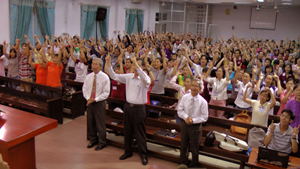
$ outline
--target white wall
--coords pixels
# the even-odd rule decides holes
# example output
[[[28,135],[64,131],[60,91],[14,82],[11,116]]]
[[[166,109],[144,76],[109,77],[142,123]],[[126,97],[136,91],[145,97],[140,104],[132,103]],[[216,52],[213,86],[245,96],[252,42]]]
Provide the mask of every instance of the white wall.
[[[144,10],[144,24],[143,26],[144,30],[155,31],[155,13],[159,11],[159,1],[143,0],[142,4],[132,4],[130,0],[72,0],[56,0],[55,27],[55,34],[60,35],[63,33],[68,33],[71,35],[76,35],[74,34],[80,35],[80,22],[81,12],[80,3],[83,3],[85,5],[89,5],[110,6],[109,20],[108,33],[109,38],[116,37],[114,31],[120,30],[122,33],[125,28],[125,14],[126,8],[135,8]]]
[[[290,39],[297,39],[300,34],[300,12],[299,7],[290,8],[286,9],[279,9],[280,12],[277,15],[277,19],[276,26],[275,30],[271,30],[251,29],[249,27],[251,11],[251,6],[237,6],[237,9],[233,9],[233,6],[214,5],[212,8],[212,13],[211,20],[212,24],[218,24],[218,35],[222,34],[224,40],[228,38],[233,34],[238,37],[255,38],[271,38],[277,41],[287,37]],[[231,15],[225,15],[225,9],[231,9]],[[232,26],[236,27],[232,31]],[[220,37],[217,38],[220,39]]]
[[[0,17],[1,15],[0,20],[1,25],[0,28],[0,42],[2,45],[2,43],[5,39],[7,43],[8,42],[10,41],[10,36],[9,32],[10,34],[9,27],[10,27],[9,24],[10,23],[9,18],[9,0],[1,0],[0,11]]]

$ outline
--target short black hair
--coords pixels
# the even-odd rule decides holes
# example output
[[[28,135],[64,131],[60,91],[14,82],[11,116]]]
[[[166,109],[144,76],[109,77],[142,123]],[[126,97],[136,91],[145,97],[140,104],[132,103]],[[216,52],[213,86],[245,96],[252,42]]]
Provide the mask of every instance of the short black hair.
[[[279,60],[277,59],[273,61],[273,65],[279,65]]]
[[[293,89],[294,92],[296,88],[297,89],[300,85],[300,83],[299,83],[295,84],[295,85]]]
[[[261,96],[262,93],[267,92],[268,94],[269,100],[268,98],[267,102],[270,101],[271,97],[271,95],[269,91],[265,90],[263,90],[260,94]]]
[[[297,61],[300,57],[296,57],[295,60],[295,64],[297,64]]]
[[[219,67],[215,70],[218,71],[216,70],[221,69],[223,73],[223,77],[221,78],[225,78],[226,73],[224,68],[223,67]]]
[[[271,64],[272,62],[273,61],[269,58],[266,58],[265,61],[268,61],[266,60],[270,61]]]
[[[293,74],[292,67],[293,66],[289,63],[283,66],[284,69],[283,72],[290,74]],[[285,72],[285,67],[289,65],[290,67],[290,71],[289,72]]]
[[[271,68],[273,73],[273,70],[274,72],[273,67],[271,64],[268,64],[265,68],[265,72],[263,73],[267,74],[266,70],[267,68]]]
[[[295,119],[295,115],[294,114],[291,110],[287,109],[284,109],[281,114],[286,113],[288,113],[290,117],[291,120],[294,120]]]

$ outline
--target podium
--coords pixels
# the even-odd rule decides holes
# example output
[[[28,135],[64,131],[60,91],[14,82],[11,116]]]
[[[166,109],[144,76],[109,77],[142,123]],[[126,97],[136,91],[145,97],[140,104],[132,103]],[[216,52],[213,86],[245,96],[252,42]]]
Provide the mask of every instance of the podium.
[[[2,155],[4,161],[8,163],[10,169],[36,169],[35,146],[35,136],[36,136],[54,128],[57,127],[57,120],[52,119],[23,111],[2,105],[0,105],[0,108],[4,110],[7,113],[2,113],[2,118],[0,118],[0,152]]]

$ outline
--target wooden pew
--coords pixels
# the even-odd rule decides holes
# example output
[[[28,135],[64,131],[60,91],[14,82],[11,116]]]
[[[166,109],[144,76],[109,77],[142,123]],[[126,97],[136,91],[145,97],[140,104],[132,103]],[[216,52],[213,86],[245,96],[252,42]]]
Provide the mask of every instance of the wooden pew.
[[[83,83],[74,81],[74,80],[65,79],[61,79],[61,82],[66,84],[67,87],[74,87],[76,90],[76,92],[72,94],[72,99],[62,98],[63,102],[63,106],[67,108],[71,109],[71,114],[68,113],[64,111],[65,118],[66,117],[68,117],[73,119],[82,115],[84,115],[84,113],[86,109],[86,101],[81,90],[78,90],[78,88],[82,89],[82,87]]]
[[[214,154],[216,156],[223,156],[220,158],[225,159],[228,157],[240,161],[241,168],[248,160],[248,156],[242,153],[238,153],[230,152],[218,148],[218,142],[214,143],[214,147],[205,147],[204,142],[206,134],[210,131],[218,131],[241,139],[247,141],[247,135],[235,134],[230,132],[230,126],[233,125],[250,129],[255,126],[258,127],[257,125],[248,124],[220,118],[214,117],[209,117],[208,121],[205,126],[202,127],[202,141],[200,145],[200,149],[206,153]],[[153,133],[160,129],[176,129],[180,135],[181,126],[177,124],[170,122],[173,117],[174,113],[177,113],[177,111],[173,109],[170,110],[167,108],[146,105],[146,108],[154,110],[161,111],[164,116],[157,118],[147,118],[146,120],[147,140],[168,146],[175,147],[179,148],[180,144],[180,140],[174,139],[176,138],[180,139],[178,136],[174,138],[163,137],[159,136],[155,136]],[[110,118],[122,120],[123,118],[123,114],[118,112],[114,112],[113,110],[107,110],[107,116]],[[110,98],[106,101],[109,103],[113,102],[115,103],[124,104],[126,100],[124,100]],[[118,127],[118,131],[115,125],[109,124],[111,122],[110,119],[107,123],[107,127],[113,130],[117,130],[117,131],[122,132],[122,130]],[[218,110],[224,108],[219,106],[220,107],[212,107]],[[278,116],[271,116],[275,119],[278,120]],[[261,127],[265,130],[268,129],[265,127]],[[119,127],[122,126],[121,123]]]
[[[58,120],[58,123],[63,124],[62,101],[61,97],[62,93],[62,89],[53,87],[46,86],[30,82],[26,82],[21,80],[11,78],[0,76],[0,80],[2,80],[6,82],[6,83],[5,87],[0,87],[0,101],[6,103],[21,107],[27,109],[40,112],[44,114],[48,117]],[[32,86],[42,89],[59,93],[60,96],[57,98],[52,98],[48,96],[45,96],[32,93],[25,92],[13,89],[8,87],[8,82],[21,83]]]

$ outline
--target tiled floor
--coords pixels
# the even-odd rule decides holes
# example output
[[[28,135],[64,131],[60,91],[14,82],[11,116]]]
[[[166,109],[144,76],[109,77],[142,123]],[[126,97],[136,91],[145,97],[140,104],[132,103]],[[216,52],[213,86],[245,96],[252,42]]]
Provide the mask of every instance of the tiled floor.
[[[124,169],[147,169],[151,167],[151,165],[155,164],[164,168],[168,169],[177,168],[178,164],[158,159],[151,157],[148,158],[149,164],[145,166],[142,165],[139,155],[134,152],[134,156],[121,162],[118,158],[124,153],[125,150],[111,146],[107,146],[102,150],[96,152],[93,148],[89,149],[85,148],[89,142],[86,139],[86,115],[73,120],[70,121],[36,137],[36,157],[37,169]]]
[[[178,164],[166,161],[151,157],[148,158],[149,164],[145,166],[142,165],[140,158],[136,152],[134,156],[121,162],[118,158],[124,153],[124,149],[117,148],[112,146],[108,146],[99,151],[95,151],[94,148],[88,149],[86,147],[89,142],[86,139],[86,116],[82,116],[74,120],[64,119],[64,124],[60,125],[56,128],[40,135],[36,137],[36,157],[37,169],[124,169],[148,169],[154,164],[166,169],[177,169]],[[199,162],[217,166],[222,168],[235,169],[239,168],[239,165],[206,156],[200,155],[199,158]],[[163,146],[150,143],[147,143],[150,150],[157,151],[179,156],[179,152],[174,149]],[[112,134],[108,134],[107,137],[113,140],[123,142],[123,137]]]

